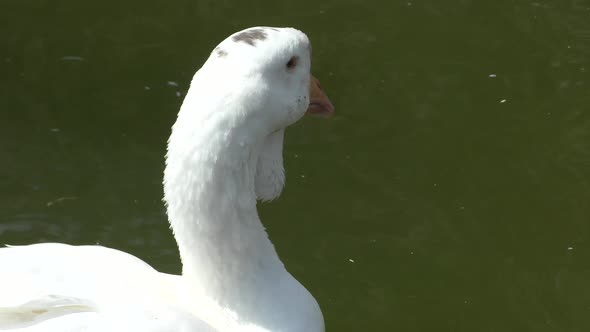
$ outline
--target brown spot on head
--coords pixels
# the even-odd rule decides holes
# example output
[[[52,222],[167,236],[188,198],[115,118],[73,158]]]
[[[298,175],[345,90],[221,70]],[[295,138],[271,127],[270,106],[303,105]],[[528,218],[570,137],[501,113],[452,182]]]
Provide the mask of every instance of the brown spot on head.
[[[254,47],[257,40],[263,41],[267,38],[267,34],[265,30],[260,28],[255,28],[257,29],[250,29],[239,33],[233,36],[232,39],[235,42],[243,42],[248,44]]]
[[[227,51],[225,51],[225,50],[218,47],[216,47],[214,51],[215,53],[216,51],[217,56],[220,57],[224,57],[228,55]]]

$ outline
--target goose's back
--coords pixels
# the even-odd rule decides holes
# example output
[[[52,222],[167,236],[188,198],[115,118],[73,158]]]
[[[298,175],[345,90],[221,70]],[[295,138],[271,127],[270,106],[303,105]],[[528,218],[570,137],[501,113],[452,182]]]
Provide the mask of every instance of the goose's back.
[[[160,273],[138,258],[120,251],[100,246],[74,246],[52,243],[0,248],[0,330],[30,332],[41,331],[45,332],[143,331],[155,332],[164,331],[214,331],[208,325],[191,314],[178,303],[176,283],[180,277]]]

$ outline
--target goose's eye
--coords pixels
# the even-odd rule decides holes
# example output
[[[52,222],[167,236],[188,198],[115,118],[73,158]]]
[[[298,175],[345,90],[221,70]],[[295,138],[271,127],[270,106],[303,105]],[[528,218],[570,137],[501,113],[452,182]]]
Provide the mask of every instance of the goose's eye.
[[[298,61],[298,57],[296,56],[292,56],[288,62],[286,64],[287,69],[291,69],[290,70],[296,67]]]

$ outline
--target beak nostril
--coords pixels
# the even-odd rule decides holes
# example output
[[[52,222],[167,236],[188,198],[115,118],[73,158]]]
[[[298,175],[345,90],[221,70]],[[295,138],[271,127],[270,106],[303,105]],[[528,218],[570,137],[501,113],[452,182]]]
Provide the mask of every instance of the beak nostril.
[[[320,80],[314,77],[315,78],[313,78],[317,86],[320,90],[323,90],[321,86]]]

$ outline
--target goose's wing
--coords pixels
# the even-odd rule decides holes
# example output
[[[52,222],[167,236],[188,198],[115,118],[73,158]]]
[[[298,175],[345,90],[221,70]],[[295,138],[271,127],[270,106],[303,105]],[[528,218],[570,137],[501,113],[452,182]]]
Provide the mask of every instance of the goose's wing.
[[[30,332],[38,331],[52,332],[136,331],[149,332],[172,331],[215,331],[209,325],[187,310],[177,300],[177,292],[174,284],[178,277],[159,273],[138,258],[120,251],[99,246],[73,246],[50,243],[25,246],[9,247],[0,249],[0,330]]]

